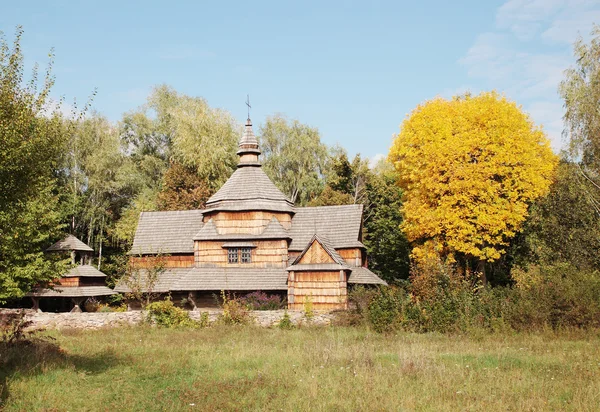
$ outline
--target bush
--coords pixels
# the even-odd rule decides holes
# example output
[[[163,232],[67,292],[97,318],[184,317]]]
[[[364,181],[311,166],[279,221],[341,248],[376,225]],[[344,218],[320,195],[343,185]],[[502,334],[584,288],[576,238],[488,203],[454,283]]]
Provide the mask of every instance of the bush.
[[[286,305],[286,304],[279,295],[267,295],[265,292],[257,291],[246,295],[241,298],[241,302],[245,304],[249,310],[274,310],[283,309]]]
[[[287,330],[293,329],[296,327],[295,326],[292,322],[287,310],[286,310],[281,320],[279,321],[278,326],[280,329]]]
[[[31,337],[36,333],[35,331],[27,330],[34,322],[25,319],[25,312],[21,310],[19,311],[6,313],[0,315],[0,344],[3,345],[9,346],[24,342],[28,342]]]
[[[164,327],[197,327],[201,325],[191,319],[186,311],[178,307],[177,308],[169,298],[165,300],[151,303],[146,306],[147,315],[146,320],[159,326]]]
[[[222,307],[223,311],[219,318],[219,322],[225,324],[245,324],[250,323],[251,319],[247,306],[241,299],[226,294],[223,290],[221,294],[222,300]]]
[[[525,272],[519,273],[517,279],[527,280],[510,287],[482,288],[472,276],[450,273],[445,269],[433,274],[429,273],[426,279],[414,279],[412,284],[401,287],[382,287],[369,293],[360,290],[357,294],[358,298],[351,295],[350,299],[363,300],[358,307],[368,307],[361,315],[376,332],[386,332],[399,329],[418,332],[467,332],[475,330],[503,331],[510,329],[519,331],[528,330],[600,327],[600,274],[595,271],[582,271],[567,265],[528,268],[530,276]]]

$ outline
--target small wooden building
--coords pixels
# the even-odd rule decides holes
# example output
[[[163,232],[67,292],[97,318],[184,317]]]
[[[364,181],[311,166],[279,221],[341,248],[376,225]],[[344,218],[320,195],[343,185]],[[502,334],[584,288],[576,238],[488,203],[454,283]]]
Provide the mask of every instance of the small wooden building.
[[[239,163],[237,169],[228,180],[208,201],[205,210],[143,212],[140,217],[131,252],[132,258],[142,267],[147,264],[147,257],[166,254],[166,269],[154,287],[153,292],[171,293],[176,298],[187,298],[196,307],[212,304],[212,296],[223,290],[241,294],[259,290],[287,295],[288,308],[301,309],[309,302],[315,310],[327,310],[347,307],[347,288],[353,284],[386,284],[367,268],[366,250],[362,242],[362,205],[314,207],[297,207],[278,189],[261,168],[259,146],[249,118],[239,144]],[[120,292],[130,291],[124,282],[114,289]]]
[[[69,306],[72,312],[80,312],[82,303],[88,298],[112,295],[118,293],[107,287],[105,281],[106,275],[91,265],[94,250],[74,236],[70,235],[49,247],[45,252],[70,254],[73,267],[65,274],[56,279],[53,283],[51,288],[36,288],[27,294],[33,301],[33,309],[40,310],[40,299],[59,299],[62,307]]]

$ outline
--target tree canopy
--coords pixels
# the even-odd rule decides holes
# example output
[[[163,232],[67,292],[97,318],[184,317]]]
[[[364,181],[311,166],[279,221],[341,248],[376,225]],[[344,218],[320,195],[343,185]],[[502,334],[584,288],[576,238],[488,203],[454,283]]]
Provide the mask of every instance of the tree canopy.
[[[532,201],[548,193],[557,160],[542,129],[533,124],[529,117],[514,103],[492,91],[475,96],[467,95],[449,99],[437,98],[418,106],[404,121],[390,151],[389,157],[399,174],[399,183],[404,192],[403,219],[402,227],[410,241],[414,243],[413,256],[417,259],[439,256],[451,257],[459,254],[478,261],[495,261],[503,254],[510,241],[521,228],[527,216],[527,210]]]
[[[37,68],[33,71],[30,82],[24,83],[23,55],[21,49],[22,30],[18,28],[12,48],[3,37],[0,42],[0,303],[11,297],[20,297],[36,284],[51,280],[64,269],[64,265],[44,255],[43,250],[49,246],[63,227],[59,210],[59,197],[57,191],[57,178],[60,173],[65,150],[65,137],[68,131],[58,110],[50,110],[48,98],[54,79],[51,73],[53,59],[52,54],[42,85],[39,89]]]
[[[260,127],[260,145],[263,156],[263,167],[266,173],[275,183],[294,203],[305,204],[322,190],[322,180],[328,157],[328,148],[320,141],[320,135],[317,129],[301,123],[297,120],[290,120],[280,115],[275,115],[267,118],[265,124]]]

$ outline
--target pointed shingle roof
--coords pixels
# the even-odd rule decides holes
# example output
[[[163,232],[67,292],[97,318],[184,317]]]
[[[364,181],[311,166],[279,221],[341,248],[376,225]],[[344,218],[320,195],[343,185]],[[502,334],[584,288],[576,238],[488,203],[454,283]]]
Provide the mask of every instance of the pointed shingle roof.
[[[207,201],[206,206],[208,210],[264,210],[294,212],[293,204],[274,184],[260,167],[242,167],[237,169],[222,187]]]
[[[93,249],[79,239],[72,235],[68,235],[68,236],[61,240],[55,243],[45,250],[49,252],[56,251],[82,251],[93,252]]]
[[[337,252],[326,238],[322,235],[313,234],[313,236],[304,249],[287,269],[288,271],[295,270],[293,271],[308,270],[333,270],[350,269],[350,268],[345,261]],[[300,263],[303,257],[315,242],[319,243],[328,255],[330,256],[334,263],[328,262],[323,262],[306,264]]]
[[[260,154],[259,146],[258,141],[255,136],[252,127],[252,123],[249,117],[246,122],[243,134],[240,140],[239,145],[238,155],[246,153],[253,153]]]

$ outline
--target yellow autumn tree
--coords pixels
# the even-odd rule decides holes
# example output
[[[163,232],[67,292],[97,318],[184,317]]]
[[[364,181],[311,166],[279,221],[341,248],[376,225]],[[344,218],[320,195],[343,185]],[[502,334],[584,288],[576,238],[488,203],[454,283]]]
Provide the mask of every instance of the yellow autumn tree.
[[[400,175],[400,184],[404,192],[403,214],[405,219],[402,228],[413,245],[413,258],[417,263],[460,256],[477,264],[494,261],[502,255],[511,238],[517,234],[526,218],[531,202],[547,193],[558,161],[543,131],[513,102],[495,92],[485,92],[476,96],[466,95],[450,99],[436,98],[419,106],[405,119],[390,151],[389,157]]]

